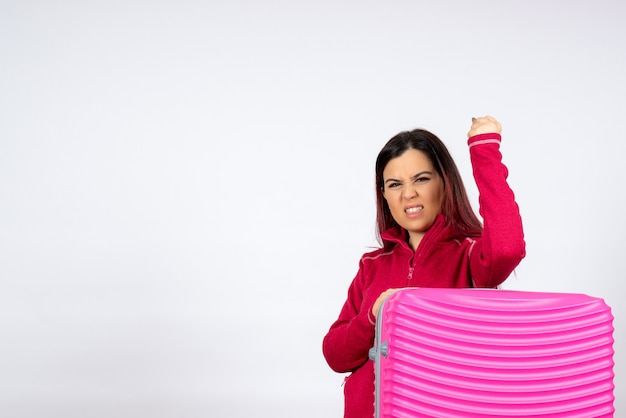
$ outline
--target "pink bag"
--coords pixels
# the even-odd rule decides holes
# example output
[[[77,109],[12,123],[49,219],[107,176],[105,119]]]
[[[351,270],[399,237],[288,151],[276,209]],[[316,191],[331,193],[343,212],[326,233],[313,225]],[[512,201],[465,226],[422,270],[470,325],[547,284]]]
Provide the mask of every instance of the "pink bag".
[[[579,294],[550,293],[481,289],[406,288],[396,291],[384,301],[377,318],[375,345],[370,351],[370,358],[375,361],[376,384],[375,417],[492,418],[504,417],[571,418],[612,417],[614,412],[613,315],[602,299]]]

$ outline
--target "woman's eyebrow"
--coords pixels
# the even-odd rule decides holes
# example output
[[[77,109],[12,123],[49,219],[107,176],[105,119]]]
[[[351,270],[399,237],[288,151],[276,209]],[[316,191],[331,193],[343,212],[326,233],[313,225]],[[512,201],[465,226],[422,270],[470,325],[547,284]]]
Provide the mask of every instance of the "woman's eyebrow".
[[[411,177],[411,181],[414,181],[420,177],[424,175],[432,175],[432,172],[427,170],[423,171],[422,171],[416,174]],[[389,178],[384,180],[384,183],[393,182],[395,182],[402,183],[402,181],[398,179],[393,178]]]
[[[418,173],[412,176],[411,179],[414,181],[420,177],[424,175],[432,175],[432,172],[426,170]]]
[[[396,182],[401,183],[401,180],[396,179],[392,178],[389,178],[385,180],[384,183],[392,182]]]

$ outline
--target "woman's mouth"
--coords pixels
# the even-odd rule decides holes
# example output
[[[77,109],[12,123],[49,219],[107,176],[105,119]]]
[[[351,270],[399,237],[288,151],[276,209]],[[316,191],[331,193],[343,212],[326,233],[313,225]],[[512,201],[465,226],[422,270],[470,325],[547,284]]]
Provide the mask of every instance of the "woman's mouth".
[[[410,207],[405,209],[405,213],[410,215],[413,214],[417,214],[421,212],[423,210],[423,206],[413,206],[415,207]]]

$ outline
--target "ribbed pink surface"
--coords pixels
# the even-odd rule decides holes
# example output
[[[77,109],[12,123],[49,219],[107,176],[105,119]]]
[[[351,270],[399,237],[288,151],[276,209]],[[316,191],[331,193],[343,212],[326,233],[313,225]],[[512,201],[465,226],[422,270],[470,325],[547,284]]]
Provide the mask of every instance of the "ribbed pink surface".
[[[475,289],[405,289],[392,294],[385,303],[381,319],[381,341],[388,342],[388,356],[380,356],[379,397],[381,417],[488,418],[513,416],[518,417],[553,418],[612,417],[614,409],[613,332],[611,309],[600,299],[584,295]]]

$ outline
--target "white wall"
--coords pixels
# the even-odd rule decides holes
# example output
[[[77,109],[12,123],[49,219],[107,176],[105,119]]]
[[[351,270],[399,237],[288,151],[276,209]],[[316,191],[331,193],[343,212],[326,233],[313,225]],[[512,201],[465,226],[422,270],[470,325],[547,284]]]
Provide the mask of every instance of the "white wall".
[[[379,148],[398,131],[418,127],[430,129],[447,142],[476,201],[465,142],[472,115],[494,114],[504,127],[503,153],[525,223],[528,255],[504,287],[512,289],[578,292],[605,298],[615,314],[616,409],[626,415],[624,369],[623,236],[625,232],[623,183],[626,95],[626,3],[615,1],[277,1],[0,1],[0,407],[2,417],[329,417],[342,415],[342,377],[325,366],[320,341],[339,310],[361,254],[374,244],[373,164]]]

